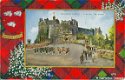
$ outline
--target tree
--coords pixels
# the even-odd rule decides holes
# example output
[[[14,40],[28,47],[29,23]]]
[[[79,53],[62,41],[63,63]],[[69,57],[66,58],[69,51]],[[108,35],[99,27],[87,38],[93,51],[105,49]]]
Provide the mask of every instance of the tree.
[[[110,40],[114,40],[114,24],[109,30],[109,38]]]
[[[95,42],[99,47],[102,47],[103,45],[104,40],[104,36],[101,34],[97,34],[94,36]]]
[[[111,49],[115,48],[114,47],[114,34],[115,26],[113,25],[109,30],[109,36]]]
[[[22,78],[22,79],[30,77],[34,79],[40,79],[44,77],[45,75],[45,77],[49,77],[52,78],[53,76],[51,68],[44,67],[42,68],[37,68],[33,67],[35,68],[29,68],[31,67],[27,68],[25,67],[24,62],[24,46],[23,42],[20,42],[14,49],[14,50],[10,52],[10,56],[9,61],[10,61],[9,65],[9,69],[7,73],[8,77],[13,78]]]
[[[78,33],[77,35],[77,39],[85,39],[85,35],[82,33]]]

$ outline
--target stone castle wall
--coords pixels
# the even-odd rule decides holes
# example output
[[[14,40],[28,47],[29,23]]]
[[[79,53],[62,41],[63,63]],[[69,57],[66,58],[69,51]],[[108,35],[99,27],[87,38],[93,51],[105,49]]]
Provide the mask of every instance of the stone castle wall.
[[[101,34],[102,33],[100,28],[98,29],[99,28],[94,29],[90,29],[80,28],[78,26],[78,22],[74,19],[73,19],[66,21],[59,21],[58,18],[57,20],[55,16],[53,16],[53,20],[49,20],[48,18],[43,20],[41,17],[39,21],[39,26],[38,24],[39,28],[37,38],[36,37],[35,43],[39,43],[45,41],[47,39],[51,40],[53,42],[60,42],[69,41],[67,40],[71,41],[75,39],[76,39],[76,34],[81,33],[88,35],[95,35],[97,33]]]

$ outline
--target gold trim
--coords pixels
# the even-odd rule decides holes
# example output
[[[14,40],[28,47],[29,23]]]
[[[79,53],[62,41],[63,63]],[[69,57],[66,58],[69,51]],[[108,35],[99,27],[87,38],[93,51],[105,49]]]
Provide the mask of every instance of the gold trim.
[[[3,33],[2,36],[2,38],[9,39],[18,39],[23,37],[22,31],[20,34],[12,35]]]

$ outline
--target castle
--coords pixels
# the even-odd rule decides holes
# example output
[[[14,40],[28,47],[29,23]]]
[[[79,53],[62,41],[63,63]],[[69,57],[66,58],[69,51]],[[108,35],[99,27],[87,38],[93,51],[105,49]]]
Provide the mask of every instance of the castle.
[[[100,28],[91,29],[79,28],[78,25],[78,21],[74,20],[76,19],[67,20],[69,21],[64,20],[60,21],[57,19],[56,18],[54,15],[52,20],[50,20],[47,18],[45,19],[41,18],[39,19],[38,28],[39,26],[38,30],[38,34],[37,37],[35,41],[35,43],[39,43],[44,41],[49,40],[53,43],[69,42],[74,41],[72,40],[76,40],[76,36],[78,33],[82,33],[88,35],[93,35],[98,34],[96,33],[102,34],[102,32]]]

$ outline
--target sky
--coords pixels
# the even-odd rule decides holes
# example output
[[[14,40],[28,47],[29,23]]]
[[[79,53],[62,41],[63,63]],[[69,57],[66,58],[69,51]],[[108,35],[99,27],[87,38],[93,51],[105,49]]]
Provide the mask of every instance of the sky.
[[[36,38],[36,37],[38,33],[38,26],[39,18],[43,18],[44,19],[49,18],[47,19],[52,20],[54,15],[55,15],[57,20],[58,18],[61,22],[61,20],[65,20],[67,21],[72,19],[76,19],[78,22],[78,27],[84,28],[88,28],[88,29],[92,28],[96,28],[100,27],[102,31],[103,35],[107,34],[109,29],[114,23],[114,11],[110,10],[102,10],[104,11],[100,10],[35,10],[27,9],[26,12],[26,21],[25,19],[26,23],[26,40],[29,39],[31,39],[32,44]]]

